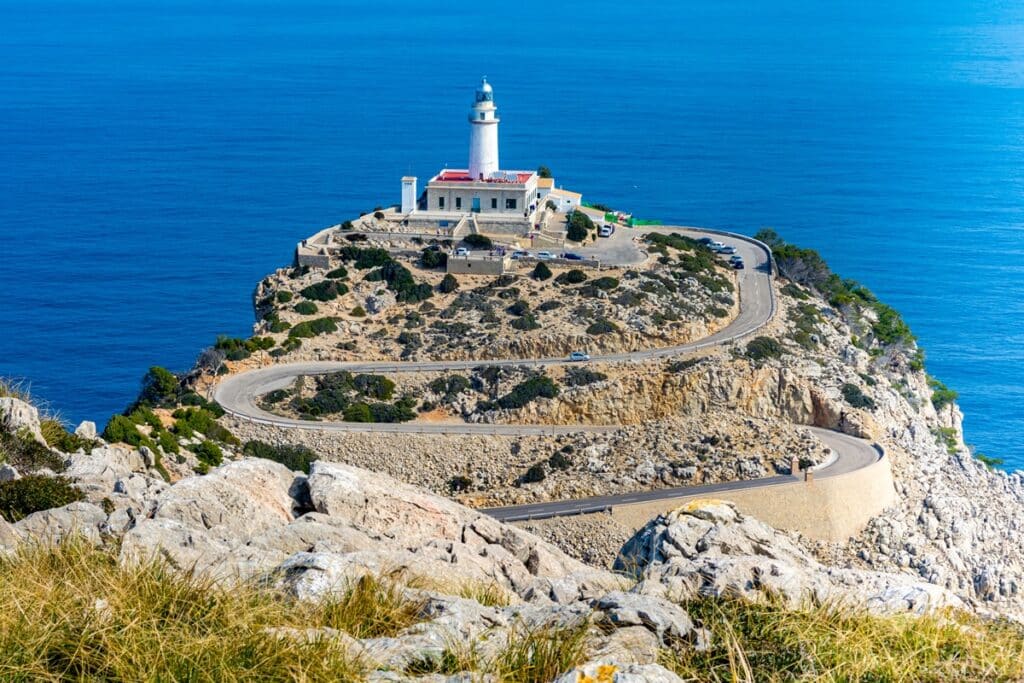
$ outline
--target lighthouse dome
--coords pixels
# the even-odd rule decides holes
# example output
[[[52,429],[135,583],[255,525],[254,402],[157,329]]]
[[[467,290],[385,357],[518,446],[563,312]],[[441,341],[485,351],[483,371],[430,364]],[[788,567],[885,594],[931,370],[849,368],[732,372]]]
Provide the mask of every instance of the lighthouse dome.
[[[484,77],[480,88],[481,92],[486,92],[490,93],[493,92],[492,86],[487,82],[486,77]]]

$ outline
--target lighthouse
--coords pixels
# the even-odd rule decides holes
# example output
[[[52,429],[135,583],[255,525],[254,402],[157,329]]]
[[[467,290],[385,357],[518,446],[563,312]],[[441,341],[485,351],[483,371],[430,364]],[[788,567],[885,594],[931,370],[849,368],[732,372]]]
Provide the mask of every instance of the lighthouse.
[[[471,129],[468,171],[471,180],[486,180],[499,170],[498,141],[498,125],[500,120],[497,116],[492,87],[484,77],[476,92],[469,116]]]

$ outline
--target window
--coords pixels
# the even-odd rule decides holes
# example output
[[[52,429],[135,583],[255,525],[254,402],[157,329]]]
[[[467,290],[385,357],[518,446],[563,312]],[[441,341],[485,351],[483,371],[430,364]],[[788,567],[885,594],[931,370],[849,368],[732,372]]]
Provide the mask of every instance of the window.
[[[485,114],[484,112],[480,112],[479,117],[480,120],[485,120]]]
[[[505,208],[508,209],[517,209],[517,200],[513,198],[508,198],[510,199],[506,199]]]
[[[498,207],[498,199],[496,198],[491,198],[491,209],[495,209],[495,211]]]
[[[456,197],[455,200],[455,209],[459,211],[462,207],[462,198],[460,197]]]
[[[445,207],[445,198],[442,196],[438,198],[438,208],[440,209],[444,209]]]

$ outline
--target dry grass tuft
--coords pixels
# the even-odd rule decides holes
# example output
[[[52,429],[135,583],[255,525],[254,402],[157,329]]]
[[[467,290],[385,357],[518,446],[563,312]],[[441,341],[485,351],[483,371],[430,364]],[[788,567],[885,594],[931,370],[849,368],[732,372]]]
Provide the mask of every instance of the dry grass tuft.
[[[704,599],[683,604],[691,615],[713,631],[712,648],[700,652],[689,648],[665,652],[662,663],[685,679],[699,681],[801,680],[814,681],[1004,681],[1024,679],[1024,629],[1018,624],[983,620],[961,613],[949,612],[926,616],[880,616],[847,607],[828,605],[791,609],[774,600],[762,605],[727,599]]]

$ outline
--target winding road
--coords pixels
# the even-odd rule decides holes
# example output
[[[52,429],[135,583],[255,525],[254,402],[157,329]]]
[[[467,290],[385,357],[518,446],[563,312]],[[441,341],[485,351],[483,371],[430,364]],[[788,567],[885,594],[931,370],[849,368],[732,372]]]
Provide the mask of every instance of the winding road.
[[[337,432],[431,433],[444,434],[549,435],[589,432],[606,432],[618,429],[617,425],[512,425],[448,423],[386,423],[312,422],[279,416],[264,410],[255,403],[257,398],[273,390],[289,387],[299,375],[315,375],[341,371],[387,373],[466,370],[485,365],[540,366],[570,364],[565,356],[529,359],[467,360],[409,362],[380,361],[366,362],[313,361],[282,364],[229,376],[215,388],[214,399],[232,416],[257,423],[281,427]],[[648,230],[680,232],[692,237],[728,238],[749,267],[739,272],[740,309],[736,318],[725,328],[696,342],[647,350],[592,356],[591,362],[634,362],[687,354],[712,347],[726,345],[754,334],[773,318],[777,305],[775,292],[772,286],[772,265],[768,248],[745,236],[691,228],[659,226]],[[766,478],[679,488],[648,490],[624,494],[487,509],[487,513],[503,521],[544,518],[605,510],[620,504],[773,486],[793,481],[793,476],[780,475]],[[836,453],[834,460],[815,471],[815,478],[822,478],[847,473],[874,463],[881,457],[879,451],[866,441],[828,430],[812,428],[813,432]]]

